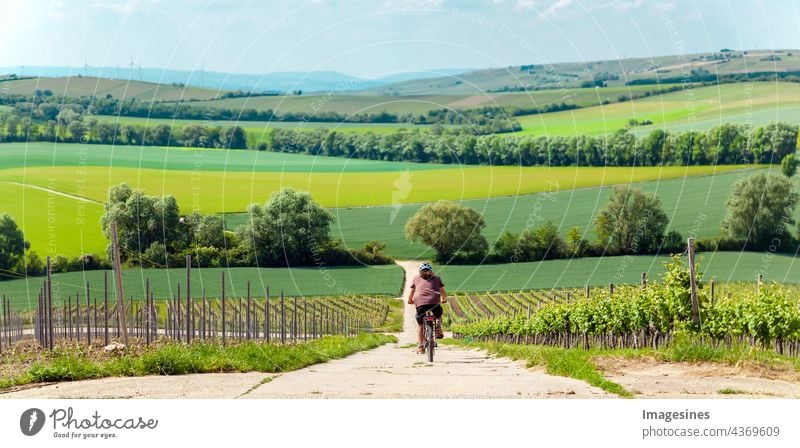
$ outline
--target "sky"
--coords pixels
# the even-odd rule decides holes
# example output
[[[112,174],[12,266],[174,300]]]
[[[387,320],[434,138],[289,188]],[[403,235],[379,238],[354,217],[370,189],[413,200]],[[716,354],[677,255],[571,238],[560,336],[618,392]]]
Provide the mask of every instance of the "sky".
[[[800,0],[353,0],[0,0],[0,67],[29,66],[124,66],[132,61],[144,67],[246,73],[322,70],[337,71],[356,76],[377,77],[405,71],[422,71],[449,68],[479,68],[680,54],[735,49],[800,48]]]

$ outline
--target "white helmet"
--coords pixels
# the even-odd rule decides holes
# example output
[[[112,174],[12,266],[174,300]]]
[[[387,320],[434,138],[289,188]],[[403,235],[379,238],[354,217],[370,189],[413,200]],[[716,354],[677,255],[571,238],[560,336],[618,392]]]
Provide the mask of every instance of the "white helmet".
[[[424,262],[419,266],[419,271],[430,270],[432,270],[432,266],[430,263]]]

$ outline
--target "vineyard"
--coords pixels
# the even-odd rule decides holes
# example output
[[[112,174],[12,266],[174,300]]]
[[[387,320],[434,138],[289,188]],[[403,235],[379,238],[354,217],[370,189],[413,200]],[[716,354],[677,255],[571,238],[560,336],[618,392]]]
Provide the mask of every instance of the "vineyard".
[[[463,294],[450,297],[445,317],[455,337],[516,343],[549,345],[570,348],[657,348],[665,346],[679,333],[687,333],[713,345],[747,344],[764,349],[772,349],[781,354],[800,356],[800,304],[797,286],[757,283],[698,284],[699,315],[694,323],[690,298],[689,271],[677,257],[667,263],[663,283],[643,281],[641,285],[609,286],[609,288],[591,288],[491,294]]]
[[[138,300],[131,298],[125,302],[109,301],[109,293],[114,296],[113,288],[109,291],[109,280],[107,272],[100,294],[93,294],[89,284],[54,305],[52,289],[45,280],[39,292],[37,306],[32,310],[14,310],[10,298],[2,297],[0,321],[0,352],[21,342],[36,341],[42,349],[51,349],[61,341],[68,341],[107,346],[112,342],[122,341],[133,344],[146,345],[162,340],[190,343],[196,340],[212,340],[220,342],[254,340],[284,344],[302,342],[328,335],[354,336],[371,332],[388,321],[390,310],[388,299],[358,296],[284,297],[282,292],[273,297],[267,287],[263,297],[253,297],[248,281],[246,295],[239,297],[227,297],[224,290],[225,278],[222,273],[222,293],[220,298],[210,299],[205,297],[205,290],[201,297],[181,296],[181,287],[178,283],[174,297],[157,299],[147,279],[144,297]]]

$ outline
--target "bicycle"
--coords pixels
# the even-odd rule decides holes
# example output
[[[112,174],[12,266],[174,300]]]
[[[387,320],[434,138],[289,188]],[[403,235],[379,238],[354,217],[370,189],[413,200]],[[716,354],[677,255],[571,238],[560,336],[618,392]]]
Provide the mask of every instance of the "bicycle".
[[[428,310],[423,318],[425,351],[429,362],[433,362],[435,345],[436,347],[435,335],[436,317],[431,310]]]

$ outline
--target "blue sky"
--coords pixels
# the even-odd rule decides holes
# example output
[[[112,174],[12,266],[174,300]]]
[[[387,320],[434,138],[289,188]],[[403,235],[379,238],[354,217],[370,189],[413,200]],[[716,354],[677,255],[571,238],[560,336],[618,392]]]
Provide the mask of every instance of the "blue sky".
[[[146,67],[249,73],[304,70],[334,70],[360,76],[378,76],[404,71],[442,68],[491,67],[709,51],[726,47],[738,49],[800,48],[800,0],[647,0],[383,0],[361,1],[327,0],[261,1],[215,0],[0,0],[0,66],[83,66],[85,58],[91,66],[125,66],[132,59]]]

